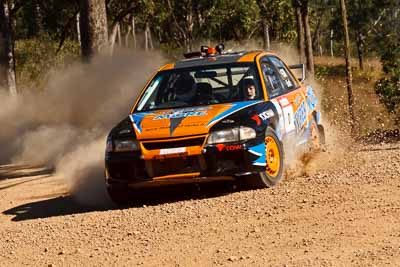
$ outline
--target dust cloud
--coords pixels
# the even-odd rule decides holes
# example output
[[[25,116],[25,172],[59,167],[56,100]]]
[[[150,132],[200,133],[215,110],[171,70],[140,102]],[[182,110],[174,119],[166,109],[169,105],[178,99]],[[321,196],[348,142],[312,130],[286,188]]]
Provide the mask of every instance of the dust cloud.
[[[334,97],[334,93],[326,95],[322,87],[314,77],[306,76],[305,84],[311,86],[318,99],[318,109],[321,110],[321,122],[325,130],[325,140],[326,142],[321,153],[309,152],[304,150],[291,152],[289,147],[286,149],[285,158],[288,168],[287,169],[287,177],[292,177],[300,175],[310,175],[319,170],[333,168],[338,168],[336,167],[349,159],[344,155],[350,155],[351,146],[354,146],[354,142],[349,134],[349,129],[337,128],[338,123],[334,121],[336,118],[328,118],[327,114],[332,111],[323,109],[322,102],[325,97]],[[273,43],[271,46],[273,52],[277,54],[289,65],[300,64],[300,58],[297,50],[295,47],[281,43]],[[255,42],[251,42],[242,48],[255,50],[260,48]],[[294,70],[294,74],[301,78],[301,71]],[[299,140],[289,140],[288,144],[295,143]],[[328,88],[333,90],[336,88]]]
[[[150,53],[120,51],[111,56],[101,56],[94,58],[90,64],[83,64],[77,63],[65,69],[53,71],[44,90],[25,90],[15,98],[5,94],[0,94],[0,99],[2,106],[0,113],[0,122],[2,126],[0,133],[0,163],[25,163],[55,167],[56,176],[64,178],[74,196],[84,204],[98,204],[106,199],[102,187],[104,183],[103,166],[105,142],[106,135],[111,128],[128,114],[135,98],[153,72],[165,62],[160,53],[154,51]]]
[[[349,133],[349,129],[337,128],[338,123],[335,122],[336,118],[328,118],[327,114],[333,111],[327,110],[322,106],[323,98],[335,96],[333,93],[327,95],[320,84],[314,77],[306,76],[305,84],[312,87],[318,99],[318,108],[321,112],[321,123],[325,130],[325,144],[320,153],[310,152],[295,153],[289,159],[290,171],[291,175],[311,175],[317,171],[322,170],[337,168],[337,166],[348,160],[347,156],[351,154],[351,147],[354,146],[354,142]],[[293,47],[283,44],[277,44],[276,47],[277,52],[287,64],[298,64],[300,60],[297,50]],[[301,75],[300,71],[298,72],[294,71],[294,74]],[[330,90],[334,90],[336,88],[327,88]]]

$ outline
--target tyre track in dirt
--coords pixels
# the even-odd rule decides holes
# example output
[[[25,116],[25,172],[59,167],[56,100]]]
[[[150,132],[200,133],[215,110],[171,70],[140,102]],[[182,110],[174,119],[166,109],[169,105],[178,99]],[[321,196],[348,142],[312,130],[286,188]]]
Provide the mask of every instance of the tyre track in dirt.
[[[400,143],[387,145],[374,145],[359,147],[346,154],[326,153],[320,158],[315,159],[306,174],[288,177],[273,189],[245,190],[226,184],[221,186],[207,185],[198,190],[193,186],[180,188],[170,194],[162,197],[156,192],[133,208],[117,209],[111,206],[88,207],[76,202],[69,195],[62,179],[44,174],[0,180],[0,261],[2,266],[20,265],[51,266],[98,265],[191,266],[376,266],[399,266],[400,259]]]

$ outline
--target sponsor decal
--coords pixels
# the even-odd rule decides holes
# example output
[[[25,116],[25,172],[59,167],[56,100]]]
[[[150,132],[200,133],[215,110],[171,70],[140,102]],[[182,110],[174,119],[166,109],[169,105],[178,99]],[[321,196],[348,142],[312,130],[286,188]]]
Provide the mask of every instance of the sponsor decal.
[[[244,147],[243,146],[242,144],[233,145],[217,144],[216,146],[219,152],[226,151],[233,151],[240,150]]]
[[[290,103],[286,97],[279,99],[279,102],[282,107],[285,107],[290,105]]]
[[[186,152],[186,147],[177,147],[179,148],[175,148],[161,149],[160,151],[160,155],[164,155],[175,154],[182,153]]]
[[[315,109],[318,101],[318,99],[315,95],[311,86],[307,86],[306,90],[306,94],[307,102],[310,112],[311,111]]]
[[[118,134],[126,134],[131,133],[131,130],[129,129],[124,129],[120,131],[119,130]]]
[[[294,103],[297,107],[300,103],[302,99],[301,95],[299,94],[298,94],[295,99],[294,102]]]
[[[179,126],[184,119],[188,117],[197,117],[206,116],[207,114],[207,110],[210,108],[205,107],[202,107],[198,108],[190,108],[180,109],[169,111],[164,112],[153,117],[153,120],[157,121],[158,120],[170,119],[170,135],[173,135],[174,132]]]
[[[227,124],[231,124],[235,123],[235,121],[230,119],[226,119],[224,120],[220,123]]]
[[[296,128],[296,129],[300,130],[306,120],[307,115],[305,103],[303,101],[302,103],[294,115],[294,121]]]
[[[267,120],[270,118],[274,116],[274,112],[270,109],[267,110],[257,115],[264,121]]]
[[[154,117],[153,120],[172,119],[179,119],[188,117],[205,116],[207,115],[207,111],[205,110],[198,110],[195,109],[191,110],[181,110],[166,112],[163,113]]]

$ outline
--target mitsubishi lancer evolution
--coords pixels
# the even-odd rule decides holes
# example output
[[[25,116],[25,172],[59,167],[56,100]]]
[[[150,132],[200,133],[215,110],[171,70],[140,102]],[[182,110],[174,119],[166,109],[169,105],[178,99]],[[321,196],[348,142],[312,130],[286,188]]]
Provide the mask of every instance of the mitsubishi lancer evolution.
[[[128,116],[112,129],[107,139],[105,159],[105,175],[108,192],[114,202],[123,203],[132,198],[130,189],[152,186],[187,183],[195,183],[219,180],[243,179],[250,185],[257,188],[274,186],[282,178],[286,155],[305,145],[317,151],[324,140],[324,131],[315,93],[310,85],[305,84],[304,64],[289,66],[276,54],[266,51],[223,52],[225,47],[221,44],[215,47],[202,46],[200,51],[186,53],[184,59],[161,67],[151,78],[134,104]],[[300,79],[294,75],[294,68],[303,69]]]

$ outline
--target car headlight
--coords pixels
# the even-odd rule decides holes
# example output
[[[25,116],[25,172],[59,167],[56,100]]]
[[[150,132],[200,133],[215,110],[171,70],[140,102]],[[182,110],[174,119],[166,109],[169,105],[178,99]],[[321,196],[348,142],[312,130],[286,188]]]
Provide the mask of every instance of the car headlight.
[[[135,140],[120,140],[116,139],[118,140],[114,140],[114,147],[113,151],[116,152],[123,152],[134,151],[138,151],[139,149],[139,145],[137,141]]]
[[[254,129],[253,128],[241,126],[242,127],[232,128],[224,130],[215,131],[210,134],[207,141],[208,144],[225,143],[231,142],[235,142],[252,139],[256,137],[256,133]]]

